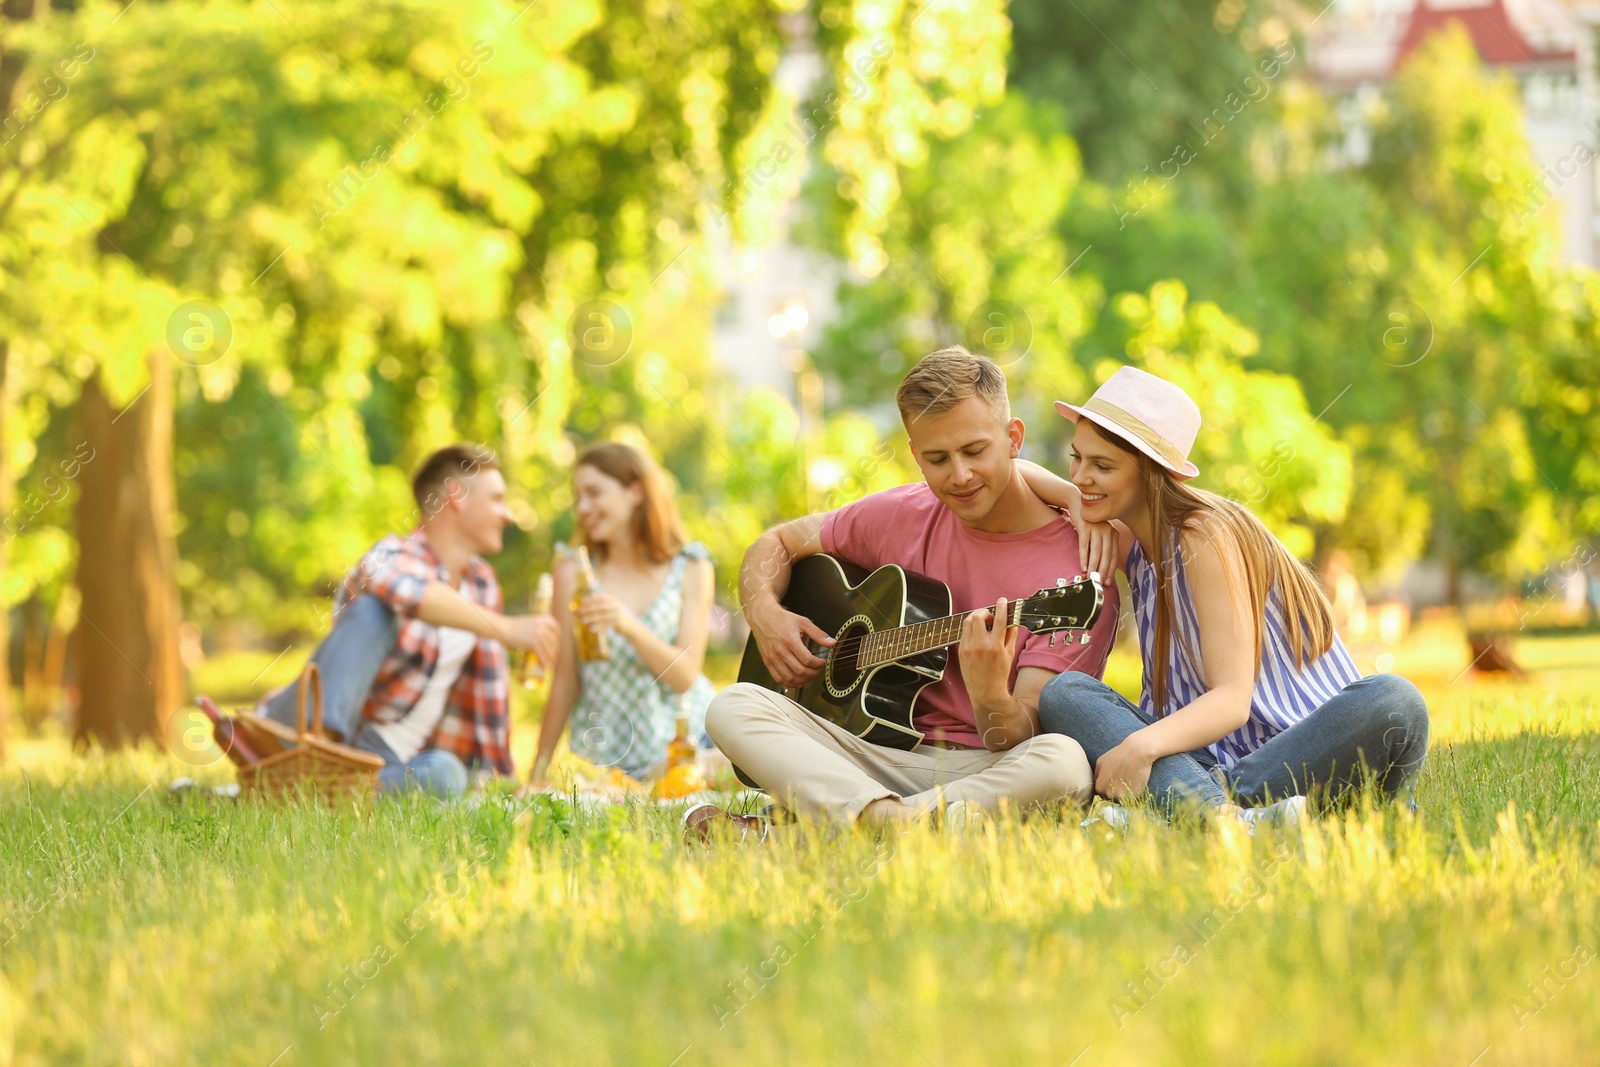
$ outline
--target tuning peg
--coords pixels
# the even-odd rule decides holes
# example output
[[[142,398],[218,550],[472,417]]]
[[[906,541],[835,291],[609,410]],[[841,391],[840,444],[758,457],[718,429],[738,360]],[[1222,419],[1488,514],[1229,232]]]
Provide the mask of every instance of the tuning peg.
[[[1067,579],[1063,577],[1058,577],[1056,580],[1056,588],[1063,588],[1067,587],[1068,583]]]
[[[1052,648],[1055,646],[1056,634],[1052,632],[1049,635],[1047,639],[1047,647]]]
[[[1100,573],[1097,571],[1089,571],[1089,578],[1098,583],[1102,581]]]
[[[1091,641],[1091,635],[1088,631],[1084,631],[1080,636],[1079,645],[1088,645]]]

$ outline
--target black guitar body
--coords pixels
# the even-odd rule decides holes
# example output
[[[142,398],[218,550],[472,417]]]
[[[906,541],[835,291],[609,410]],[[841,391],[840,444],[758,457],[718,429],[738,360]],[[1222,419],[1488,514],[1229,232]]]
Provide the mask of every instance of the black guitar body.
[[[921,744],[925,736],[912,725],[919,692],[943,677],[951,650],[960,640],[962,620],[971,613],[952,614],[950,589],[941,582],[889,564],[867,574],[865,569],[820,553],[795,563],[782,606],[808,619],[835,639],[832,649],[812,649],[826,665],[801,689],[782,687],[769,673],[752,634],[745,650],[738,679],[788,696],[810,712],[874,744],[908,750]],[[1056,631],[1081,630],[1080,643],[1086,643],[1104,604],[1104,589],[1097,573],[1071,580],[1058,578],[1055,585],[1009,604],[1004,625],[1022,627],[1033,635],[1048,634],[1053,645]],[[872,656],[862,656],[863,639],[877,633]],[[756,785],[736,767],[741,782]]]
[[[924,737],[913,725],[917,697],[924,687],[942,678],[951,649],[941,648],[863,670],[858,667],[859,639],[868,634],[951,615],[951,595],[945,584],[890,564],[871,572],[827,555],[812,555],[795,563],[782,606],[809,619],[836,639],[834,650],[813,649],[828,662],[802,689],[785,688],[771,677],[753,637],[747,642],[738,679],[790,696],[809,710],[872,743],[900,749],[915,749]]]

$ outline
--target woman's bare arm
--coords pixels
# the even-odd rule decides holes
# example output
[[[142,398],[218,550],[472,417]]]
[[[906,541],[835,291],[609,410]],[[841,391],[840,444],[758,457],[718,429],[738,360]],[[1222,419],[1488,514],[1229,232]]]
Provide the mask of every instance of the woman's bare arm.
[[[1043,501],[1053,507],[1066,511],[1075,524],[1081,522],[1082,493],[1076,485],[1035,462],[1019,459],[1014,462],[1029,488]]]
[[[1211,536],[1195,530],[1183,534],[1184,563],[1196,611],[1201,646],[1198,650],[1207,691],[1200,697],[1138,733],[1153,759],[1206,746],[1239,729],[1248,720],[1255,683],[1255,658],[1259,636],[1245,582],[1242,558],[1226,532]]]

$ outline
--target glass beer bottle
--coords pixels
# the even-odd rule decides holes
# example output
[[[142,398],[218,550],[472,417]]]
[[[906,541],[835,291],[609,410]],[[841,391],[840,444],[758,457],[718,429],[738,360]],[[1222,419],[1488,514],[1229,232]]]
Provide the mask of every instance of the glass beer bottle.
[[[519,670],[519,680],[524,687],[531,690],[544,680],[546,673],[545,666],[535,651],[525,650]],[[537,583],[531,606],[531,614],[547,614],[550,610],[553,588],[551,575],[547,573],[540,576]]]
[[[587,548],[582,545],[576,549],[577,581],[576,589],[571,606],[579,662],[606,660],[610,659],[609,637],[605,631],[594,632],[584,625],[578,613],[583,601],[598,588]]]
[[[675,737],[668,745],[666,768],[668,772],[679,767],[694,767],[698,750],[689,737],[690,718],[687,711],[679,711],[675,718]]]

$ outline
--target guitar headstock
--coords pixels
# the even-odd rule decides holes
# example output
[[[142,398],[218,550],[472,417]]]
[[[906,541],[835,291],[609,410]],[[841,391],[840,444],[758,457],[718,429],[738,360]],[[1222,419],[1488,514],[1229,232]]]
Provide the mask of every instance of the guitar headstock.
[[[1103,585],[1097,572],[1071,580],[1059,578],[1055,587],[1042,589],[1019,603],[1016,624],[1026,628],[1034,634],[1048,633],[1062,630],[1087,629],[1098,619],[1104,600]]]

